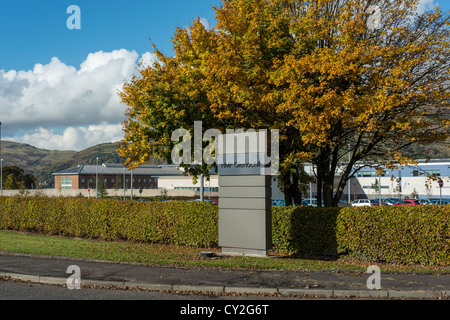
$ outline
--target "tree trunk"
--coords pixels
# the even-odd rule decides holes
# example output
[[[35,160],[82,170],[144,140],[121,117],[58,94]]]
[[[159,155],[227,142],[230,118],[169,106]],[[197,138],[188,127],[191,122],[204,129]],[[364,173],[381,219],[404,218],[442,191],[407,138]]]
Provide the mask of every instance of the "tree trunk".
[[[292,179],[292,193],[294,204],[297,206],[301,205],[302,196],[300,191],[299,188],[299,175],[298,170],[299,170],[298,168],[294,174],[293,172]]]
[[[332,207],[333,205],[333,181],[330,181],[331,178],[329,173],[327,173],[323,183],[323,198],[324,206],[327,207]]]
[[[290,183],[285,183],[284,191],[285,199],[286,206],[291,206],[293,203],[293,198],[292,194],[291,185]]]

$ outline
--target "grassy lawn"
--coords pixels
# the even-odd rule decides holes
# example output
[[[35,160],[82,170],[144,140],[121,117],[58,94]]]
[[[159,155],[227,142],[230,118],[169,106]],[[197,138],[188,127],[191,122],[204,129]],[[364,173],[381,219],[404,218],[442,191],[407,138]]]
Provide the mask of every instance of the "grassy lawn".
[[[116,261],[142,263],[146,264],[169,265],[192,267],[210,267],[240,269],[266,269],[289,270],[352,270],[365,271],[369,265],[375,263],[362,263],[343,257],[338,260],[297,258],[293,256],[279,255],[272,253],[270,258],[236,257],[205,258],[201,256],[200,251],[209,251],[220,252],[219,248],[195,248],[184,246],[122,242],[111,242],[40,235],[7,231],[0,231],[0,251],[6,252],[71,257],[96,259]],[[450,272],[450,268],[438,267],[404,266],[385,264],[377,264],[384,272]]]

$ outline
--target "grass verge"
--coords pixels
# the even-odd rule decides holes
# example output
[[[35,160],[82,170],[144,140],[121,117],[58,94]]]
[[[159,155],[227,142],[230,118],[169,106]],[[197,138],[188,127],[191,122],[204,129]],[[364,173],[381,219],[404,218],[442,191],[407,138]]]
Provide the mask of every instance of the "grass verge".
[[[216,248],[198,248],[183,246],[156,244],[106,241],[102,241],[41,235],[10,231],[0,231],[0,251],[5,252],[93,259],[160,265],[168,265],[180,267],[206,267],[236,269],[267,269],[292,271],[313,270],[324,270],[343,271],[350,270],[365,271],[370,264],[377,264],[384,272],[426,272],[445,273],[450,272],[450,268],[446,267],[414,266],[406,266],[371,263],[364,263],[346,258],[341,258],[337,260],[299,257],[271,253],[270,258],[238,257],[205,258],[201,256],[200,251],[210,251],[221,252]]]

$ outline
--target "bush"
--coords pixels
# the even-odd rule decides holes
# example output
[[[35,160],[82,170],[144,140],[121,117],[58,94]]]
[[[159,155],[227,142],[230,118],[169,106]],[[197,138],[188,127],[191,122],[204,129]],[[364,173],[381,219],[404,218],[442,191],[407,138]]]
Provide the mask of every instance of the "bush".
[[[53,235],[58,235],[107,240],[126,240],[131,241],[188,245],[204,247],[213,245],[217,243],[217,206],[207,203],[177,201],[163,202],[142,202],[72,198],[22,197],[1,197],[0,202],[0,229],[35,232]]]
[[[273,207],[272,225],[273,249],[277,251],[289,253],[299,253],[313,255],[337,256],[337,243],[335,234],[336,224],[336,220],[339,213],[339,208],[294,207]]]
[[[297,253],[320,256],[335,256],[348,255],[365,261],[407,264],[440,265],[450,266],[450,206],[437,206],[422,205],[418,206],[351,207],[344,208],[284,207],[273,207],[273,240],[274,250],[290,253]]]
[[[280,252],[324,256],[348,255],[368,261],[381,261],[405,264],[450,265],[450,206],[426,206],[383,207],[316,208],[312,207],[274,207],[272,211],[272,227],[273,249]],[[218,208],[215,204],[188,201],[146,202],[76,198],[20,197],[0,197],[0,229],[35,232],[47,234],[106,240],[125,240],[129,241],[209,247],[218,244]]]
[[[340,254],[348,254],[361,259],[372,261],[383,261],[393,263],[435,265],[450,265],[450,206],[441,206],[421,205],[417,206],[362,207],[352,208],[343,208],[338,216],[337,223],[336,236],[338,243],[338,250]]]

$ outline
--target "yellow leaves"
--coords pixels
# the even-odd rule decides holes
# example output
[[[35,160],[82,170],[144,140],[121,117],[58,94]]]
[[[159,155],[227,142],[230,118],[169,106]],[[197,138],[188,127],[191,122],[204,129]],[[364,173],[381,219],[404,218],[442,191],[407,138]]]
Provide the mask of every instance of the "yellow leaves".
[[[165,154],[163,146],[171,146],[170,133],[177,128],[191,128],[195,120],[203,120],[205,127],[221,129],[243,127],[280,129],[281,141],[300,158],[307,158],[321,150],[339,145],[339,141],[361,136],[368,141],[372,136],[394,139],[420,140],[421,135],[430,125],[450,127],[450,119],[442,116],[437,124],[418,102],[432,102],[437,114],[444,115],[450,106],[436,103],[450,98],[448,91],[443,90],[450,74],[444,64],[450,47],[448,33],[441,31],[435,36],[424,32],[417,36],[412,27],[408,29],[399,17],[411,8],[407,3],[403,9],[389,4],[383,14],[385,29],[375,32],[368,32],[366,24],[365,2],[355,0],[341,2],[341,6],[334,0],[322,0],[307,3],[295,0],[227,0],[216,11],[217,26],[209,31],[197,20],[188,28],[178,28],[173,39],[175,56],[169,57],[156,50],[160,64],[141,71],[140,76],[125,84],[119,98],[128,106],[124,127],[126,147],[121,151],[121,155],[130,157],[129,163],[143,162],[156,152]],[[422,71],[433,65],[444,70],[438,75]],[[435,13],[427,22],[431,25],[440,19]]]

